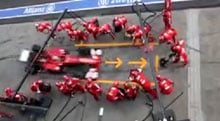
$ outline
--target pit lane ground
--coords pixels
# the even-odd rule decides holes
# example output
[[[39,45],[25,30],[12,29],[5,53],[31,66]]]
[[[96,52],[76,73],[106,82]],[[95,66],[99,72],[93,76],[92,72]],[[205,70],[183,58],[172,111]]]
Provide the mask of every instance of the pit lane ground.
[[[20,80],[24,74],[24,68],[25,64],[18,62],[18,56],[21,50],[25,48],[30,48],[32,44],[38,44],[42,45],[46,37],[45,35],[36,32],[34,25],[34,23],[20,23],[22,24],[2,25],[0,27],[1,33],[0,46],[1,58],[9,57],[0,61],[0,91],[2,95],[4,87],[10,86],[15,89],[19,83]],[[102,97],[100,102],[96,102],[88,93],[87,96],[87,101],[83,121],[98,121],[98,112],[100,107],[104,107],[104,114],[103,121],[133,121],[137,120],[140,121],[149,111],[151,108],[145,105],[146,99],[144,95],[141,93],[135,101],[123,101],[116,103],[110,103],[105,100],[105,96]],[[134,68],[139,66],[127,65],[127,62],[133,60],[139,60],[140,56],[146,58],[146,56],[143,51],[143,50],[136,47],[128,47],[126,48],[108,48],[104,49],[103,60],[113,60],[117,57],[119,57],[124,61],[124,65],[122,65],[119,69],[115,69],[112,65],[102,65],[101,69],[100,78],[104,79],[127,80],[129,69]],[[169,96],[163,96],[162,98],[165,105],[167,104],[182,91],[186,93],[175,103],[170,107],[175,110],[178,119],[183,119],[187,117],[188,106],[187,99],[188,99],[187,94],[188,87],[187,82],[187,68],[175,68],[171,67],[173,68],[164,69],[160,71],[161,74],[175,81],[175,89],[173,94]],[[50,95],[54,101],[45,119],[47,121],[52,121],[52,120],[62,107],[67,99],[68,98],[57,91],[54,85],[55,82],[62,79],[62,75],[56,75],[43,73],[32,76],[29,76],[25,83],[22,87],[21,92],[29,96],[35,96],[35,94],[30,91],[29,86],[31,82],[37,79],[42,79],[46,81],[50,81],[53,86],[52,92]],[[174,13],[174,25],[179,32],[178,38],[185,38],[186,34],[186,11],[179,11]],[[76,48],[73,47],[71,42],[65,36],[64,38],[62,33],[53,43],[50,43],[50,46],[57,46],[65,48],[69,50],[73,53]],[[78,106],[76,110],[72,112],[69,116],[65,118],[65,121],[76,120],[81,120],[81,111],[83,110],[82,106]],[[160,16],[152,25],[154,34],[158,35],[163,29],[162,21]],[[76,97],[72,99],[71,103],[64,112],[66,112],[77,103],[77,100],[83,100],[84,96],[82,95],[76,95]],[[155,53],[157,53],[161,56],[167,55],[168,49],[166,46],[158,46]],[[100,24],[106,23],[110,23],[114,16],[104,16],[100,17]],[[127,14],[128,19],[130,24],[138,24],[138,21],[135,15],[131,14]],[[14,120],[19,121],[28,121],[31,119],[28,119],[17,112],[16,111],[11,110],[17,114]],[[149,66],[148,65],[144,70],[145,74],[152,80]],[[100,40],[104,41],[108,41],[111,39],[107,36],[103,37],[100,37]],[[124,38],[117,35],[119,40],[121,40]],[[12,109],[1,108],[1,110],[10,110]],[[155,106],[155,109],[158,110],[158,106]],[[38,120],[44,120],[43,118]],[[151,121],[150,117],[148,120]],[[110,85],[105,86],[109,87]]]

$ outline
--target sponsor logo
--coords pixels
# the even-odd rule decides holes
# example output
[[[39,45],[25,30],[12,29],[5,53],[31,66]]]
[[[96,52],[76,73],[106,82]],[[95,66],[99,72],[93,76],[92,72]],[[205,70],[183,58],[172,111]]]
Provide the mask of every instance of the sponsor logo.
[[[29,7],[25,8],[24,12],[22,13],[27,14],[31,14],[42,13],[46,13],[44,12],[48,13],[56,11],[55,10],[55,4],[53,3],[48,4],[47,6],[37,7]]]
[[[53,3],[51,3],[47,6],[46,11],[48,13],[56,11],[55,10],[55,4]]]
[[[110,0],[98,0],[98,6],[106,6],[110,4]]]
[[[25,9],[23,13],[26,14],[30,14],[41,13],[45,12],[45,7],[29,7]]]
[[[114,4],[131,4],[137,1],[137,2],[141,2],[143,0],[111,0],[111,2],[109,3]]]

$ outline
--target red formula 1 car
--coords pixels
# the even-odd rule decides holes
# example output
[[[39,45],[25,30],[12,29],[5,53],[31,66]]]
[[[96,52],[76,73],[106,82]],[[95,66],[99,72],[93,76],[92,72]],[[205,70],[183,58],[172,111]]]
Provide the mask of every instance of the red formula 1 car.
[[[79,54],[84,54],[86,53],[87,55],[86,57],[82,56],[70,55],[67,50],[60,48],[48,48],[50,49],[45,49],[36,60],[34,64],[31,69],[33,74],[43,70],[51,72],[63,72],[65,67],[68,67],[80,65],[88,65],[87,71],[85,73],[92,67],[92,68],[96,68],[98,71],[102,61],[101,60],[102,51],[101,50],[89,49],[79,50]],[[31,67],[29,67],[31,61],[34,59],[38,51],[39,51],[41,47],[37,45],[33,45],[32,50],[29,55],[26,55],[28,59],[28,64],[27,69]],[[88,57],[88,54],[89,54],[90,57]]]

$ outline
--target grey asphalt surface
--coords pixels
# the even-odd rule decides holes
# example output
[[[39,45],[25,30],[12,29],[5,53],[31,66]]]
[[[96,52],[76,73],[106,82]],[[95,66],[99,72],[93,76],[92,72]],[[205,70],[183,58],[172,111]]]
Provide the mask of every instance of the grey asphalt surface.
[[[17,61],[17,56],[23,48],[30,48],[32,44],[42,44],[46,37],[45,35],[36,32],[34,25],[34,23],[20,23],[22,24],[2,25],[0,27],[1,32],[0,35],[1,36],[0,43],[0,51],[1,53],[0,58],[5,57],[12,56],[16,56],[14,57],[5,59],[0,61],[0,91],[2,95],[4,88],[8,86],[14,88],[18,85],[20,80],[24,74],[24,68],[25,64]],[[87,95],[87,102],[85,110],[85,115],[83,121],[98,121],[98,111],[100,107],[104,107],[104,114],[103,121],[130,121],[141,120],[151,108],[145,105],[145,98],[142,93],[135,101],[124,101],[113,104],[106,101],[103,96],[101,101],[97,102],[89,95]],[[106,79],[126,80],[128,76],[128,70],[136,66],[127,66],[126,61],[138,59],[141,57],[145,57],[143,50],[133,47],[129,48],[118,48],[104,49],[103,59],[114,59],[119,56],[126,62],[120,69],[116,70],[110,65],[103,65],[101,71],[101,78]],[[163,96],[162,98],[165,105],[167,104],[176,96],[182,91],[185,91],[184,95],[174,104],[170,108],[175,109],[178,119],[183,119],[187,117],[187,72],[186,68],[176,68],[172,67],[167,69],[161,70],[160,73],[165,76],[174,80],[175,82],[175,89],[173,94],[169,96]],[[67,97],[59,93],[53,85],[52,93],[50,95],[54,101],[45,119],[47,121],[51,121],[54,117],[59,111],[64,104],[67,99]],[[35,94],[30,91],[29,86],[31,82],[37,79],[41,79],[49,81],[54,85],[55,81],[62,79],[60,75],[54,75],[44,73],[33,76],[30,76],[22,87],[21,92],[29,96],[35,96]],[[185,11],[178,11],[174,13],[174,25],[179,32],[179,38],[184,38],[186,33]],[[59,40],[55,40],[52,46],[60,46],[69,49],[72,53],[74,49],[75,49],[69,41],[65,37],[65,39],[61,44]],[[82,108],[78,107],[75,111],[70,114],[64,121],[76,120],[80,120],[81,116],[81,112]],[[158,33],[162,31],[163,27],[162,28],[161,18],[159,18],[153,23],[153,34],[158,35]],[[162,56],[166,55],[168,50],[166,46],[161,46],[156,48],[156,53],[158,53]],[[113,16],[104,16],[100,18],[100,24],[107,23],[111,23]],[[129,19],[129,23],[132,24],[138,23],[137,18],[131,14],[126,15]],[[28,121],[29,119],[16,112],[16,118],[13,120],[20,121]],[[146,75],[151,79],[151,75],[148,65],[145,70]],[[71,103],[65,111],[72,107],[77,101],[74,99],[72,99]],[[109,40],[108,36],[104,37],[99,37],[102,42],[104,39]],[[81,94],[75,98],[83,98]],[[62,39],[62,33],[60,36]],[[3,108],[5,109],[10,110],[7,108]],[[158,110],[156,105],[156,110]],[[109,85],[105,86],[108,87]]]
[[[204,9],[200,11],[200,18],[199,22],[201,26],[200,27],[200,42],[201,50],[203,53],[201,55],[201,67],[202,91],[202,107],[204,116],[204,120],[215,121],[219,120],[220,107],[219,102],[220,97],[219,93],[220,89],[220,84],[219,80],[220,74],[219,67],[220,69],[220,51],[219,46],[220,48],[219,38],[220,26],[218,23],[220,19],[218,15],[218,10],[219,12],[220,8],[211,8],[209,9]]]

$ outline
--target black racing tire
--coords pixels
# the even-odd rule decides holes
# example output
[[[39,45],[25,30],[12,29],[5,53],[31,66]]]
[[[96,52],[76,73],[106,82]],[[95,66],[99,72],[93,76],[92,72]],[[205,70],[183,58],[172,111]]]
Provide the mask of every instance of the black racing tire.
[[[167,110],[166,109],[165,114],[167,121],[176,121],[176,116],[174,111],[172,110]],[[163,121],[163,116],[161,112],[154,114],[153,115],[153,121]]]
[[[79,56],[91,56],[90,51],[92,49],[88,48],[84,47],[85,48],[78,48],[77,51]]]
[[[78,65],[67,66],[63,67],[63,71],[64,73],[69,75],[73,77],[82,78],[84,79],[86,75],[86,74],[89,70],[89,69],[92,67],[86,64],[76,64]]]
[[[35,57],[37,53],[35,52],[31,52],[28,58],[27,65],[31,65],[30,64],[33,60]]]
[[[31,68],[30,74],[33,75],[37,74],[38,73],[38,69],[37,69],[33,67],[34,68]]]
[[[33,45],[32,46],[31,50],[32,48],[32,52],[34,52],[38,53],[40,51],[41,47],[40,45],[35,44]]]
[[[169,59],[174,58],[172,57],[176,56],[176,53],[173,52],[169,54]]]
[[[98,28],[99,26],[99,22],[98,18],[95,22],[95,24]]]
[[[44,84],[39,86],[39,90],[42,92],[48,93],[51,92],[51,88],[52,88],[50,83],[48,82],[44,82]]]
[[[26,68],[25,66],[25,72],[28,72],[30,68],[30,74],[33,75],[37,74],[41,68],[39,68],[41,67],[37,65],[33,65],[32,67],[27,66]]]
[[[122,31],[122,27],[120,26],[116,27],[114,27],[114,31],[117,33],[121,32]]]
[[[112,21],[112,25],[114,28],[114,32],[117,33],[121,32],[122,31],[122,27],[120,26],[116,26],[115,24],[115,20]]]
[[[176,121],[176,116],[174,111],[172,110],[167,110],[165,113],[168,120],[169,121]]]
[[[190,121],[190,119],[185,119],[183,120],[177,120],[180,121]]]
[[[160,64],[160,66],[164,68],[167,67],[168,60],[165,59],[167,58],[160,58],[160,62],[159,60]]]
[[[64,67],[63,69],[64,73],[71,76],[72,77],[81,78],[81,79],[85,78],[85,74],[81,72],[78,72],[76,69],[68,67]]]
[[[125,91],[123,87],[119,87],[119,90],[125,95],[126,95]]]
[[[28,101],[27,105],[38,106],[42,105],[41,104],[41,103],[38,99],[32,98],[31,97]]]

